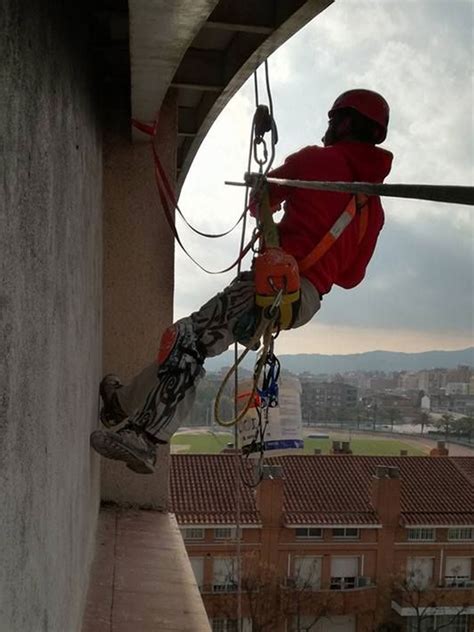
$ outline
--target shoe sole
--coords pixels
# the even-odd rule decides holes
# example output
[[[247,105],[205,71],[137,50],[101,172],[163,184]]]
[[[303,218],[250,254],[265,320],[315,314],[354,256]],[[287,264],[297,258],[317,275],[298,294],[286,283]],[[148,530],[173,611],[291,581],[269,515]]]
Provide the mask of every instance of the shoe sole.
[[[115,418],[107,416],[106,407],[105,403],[107,398],[105,391],[109,385],[115,390],[123,386],[120,380],[115,374],[107,374],[102,379],[99,386],[99,395],[102,400],[103,404],[99,415],[101,423],[108,429],[114,428],[123,423],[127,417],[123,416],[118,422]]]
[[[152,474],[155,470],[154,466],[148,463],[141,458],[132,450],[126,446],[112,434],[101,431],[96,431],[91,434],[90,442],[95,451],[101,455],[112,460],[124,461],[129,469],[137,473],[144,474]]]
[[[100,420],[103,425],[107,428],[109,429],[114,428],[122,424],[127,418],[125,417],[119,421],[117,421],[114,419],[108,419],[106,415],[108,414],[105,411],[105,407],[103,407],[100,412]]]

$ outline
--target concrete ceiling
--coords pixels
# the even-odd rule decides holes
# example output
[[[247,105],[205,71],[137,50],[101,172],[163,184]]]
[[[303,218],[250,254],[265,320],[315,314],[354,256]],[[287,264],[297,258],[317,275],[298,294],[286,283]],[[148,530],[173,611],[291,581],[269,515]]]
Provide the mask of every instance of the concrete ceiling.
[[[131,115],[140,120],[152,122],[169,90],[176,91],[178,106],[178,177],[181,184],[204,137],[222,109],[258,66],[277,48],[314,17],[330,5],[333,0],[129,0],[128,8],[125,0],[101,0],[95,16],[99,35],[96,39],[101,50],[105,91],[109,100],[112,95],[120,95],[122,102],[127,89],[131,99]],[[134,140],[144,140],[140,133]]]

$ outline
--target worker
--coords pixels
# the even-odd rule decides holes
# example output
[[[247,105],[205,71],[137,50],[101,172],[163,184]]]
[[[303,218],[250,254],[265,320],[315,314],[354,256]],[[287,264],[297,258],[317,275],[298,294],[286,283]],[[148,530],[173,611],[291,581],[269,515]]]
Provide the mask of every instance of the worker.
[[[236,341],[251,338],[258,319],[252,270],[241,274],[226,288],[193,314],[176,322],[163,333],[157,359],[125,386],[113,375],[106,375],[99,386],[102,400],[101,420],[108,429],[94,431],[91,436],[91,446],[104,457],[121,461],[137,473],[153,473],[158,444],[166,444],[190,411],[198,382],[204,375],[203,365],[206,358],[220,354]],[[324,254],[308,264],[308,258],[354,198],[351,194],[320,191],[273,185],[269,185],[269,199],[272,210],[284,202],[284,214],[279,226],[279,235],[282,248],[300,263],[301,288],[299,300],[293,304],[292,322],[288,328],[297,328],[308,322],[320,308],[322,298],[335,285],[348,289],[357,286],[363,279],[384,222],[384,214],[379,198],[375,196],[365,199],[365,221],[359,212]],[[376,146],[385,140],[389,118],[389,105],[379,93],[363,89],[354,89],[341,94],[328,112],[329,122],[322,141],[324,146],[308,146],[289,156],[282,166],[267,174],[274,178],[325,181],[358,181],[381,183],[390,171],[393,156],[390,152]],[[111,429],[120,424],[118,431]]]

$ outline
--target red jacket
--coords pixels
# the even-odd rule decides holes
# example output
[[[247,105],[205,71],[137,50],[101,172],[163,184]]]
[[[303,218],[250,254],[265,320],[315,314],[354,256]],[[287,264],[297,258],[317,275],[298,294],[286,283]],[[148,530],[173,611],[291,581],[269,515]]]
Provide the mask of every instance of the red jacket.
[[[308,180],[333,181],[362,181],[376,183],[381,183],[390,171],[393,156],[390,152],[369,144],[358,142],[340,142],[328,147],[309,146],[288,157],[283,165],[269,173],[268,177]],[[350,199],[351,194],[299,189],[275,185],[270,185],[270,202],[273,207],[285,200],[285,214],[279,225],[281,244],[285,251],[291,254],[298,260],[302,260],[322,239],[343,211]],[[384,214],[379,197],[369,197],[368,227],[362,241],[358,245],[359,229],[357,216],[322,258],[303,273],[323,295],[335,284],[347,289],[357,286],[364,278],[367,265],[373,254],[378,236],[384,222]]]

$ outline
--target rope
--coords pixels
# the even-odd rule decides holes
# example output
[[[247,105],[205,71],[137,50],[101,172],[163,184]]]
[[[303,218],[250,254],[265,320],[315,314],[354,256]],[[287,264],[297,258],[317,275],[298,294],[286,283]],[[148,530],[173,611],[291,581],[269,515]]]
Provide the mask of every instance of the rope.
[[[273,310],[276,304],[276,300],[271,307],[272,316],[269,318],[262,314],[262,320],[256,332],[238,359],[225,375],[215,399],[214,412],[215,419],[218,424],[224,427],[228,427],[235,426],[245,415],[254,401],[259,379],[266,361],[271,345],[273,332],[279,316],[277,309]],[[236,373],[239,366],[248,353],[263,336],[263,342],[262,351],[254,370],[252,390],[245,404],[240,412],[234,414],[234,418],[227,420],[223,420],[220,416],[220,401],[224,390],[231,376]],[[277,298],[281,298],[281,292]]]
[[[239,265],[241,261],[252,248],[259,237],[254,234],[246,245],[241,244],[239,257],[235,261],[225,268],[220,270],[209,270],[198,262],[188,251],[181,240],[174,218],[173,210],[177,210],[186,224],[196,233],[204,237],[213,238],[217,238],[225,236],[235,229],[242,220],[244,224],[243,236],[245,233],[245,222],[248,209],[248,202],[246,205],[240,217],[230,230],[221,233],[211,234],[200,231],[196,229],[189,223],[180,209],[169,180],[159,158],[154,142],[158,126],[158,120],[154,122],[153,126],[147,125],[132,118],[132,124],[141,131],[151,136],[151,146],[155,167],[154,171],[157,188],[164,214],[167,222],[177,243],[188,258],[199,268],[205,273],[213,275],[226,273]]]
[[[258,237],[257,235],[253,235],[249,241],[245,246],[240,248],[240,253],[238,257],[235,261],[225,268],[220,270],[209,270],[199,263],[187,250],[182,242],[174,221],[172,210],[168,202],[166,190],[162,180],[164,172],[155,148],[152,143],[152,149],[155,162],[155,177],[158,191],[166,220],[178,244],[182,250],[191,261],[205,273],[213,275],[226,273],[239,265],[241,261],[252,248]],[[246,216],[246,209],[244,212]]]
[[[240,488],[242,463],[239,452],[238,411],[238,366],[250,349],[250,344],[239,360],[238,355],[238,346],[236,341],[234,348],[234,389],[235,393],[234,406],[234,434],[235,456],[236,531],[237,583],[237,632],[242,632],[242,576],[240,510]],[[248,159],[247,170],[250,171],[253,151],[261,173],[264,162],[258,160],[256,153],[255,131],[257,111],[259,104],[258,82],[257,71],[253,72],[256,111],[253,118],[251,128]],[[238,275],[241,271],[242,253],[244,249],[247,213],[249,208],[249,187],[246,187],[240,249],[237,267]],[[220,422],[218,407],[220,395],[232,373],[232,369],[221,385],[220,390],[216,398],[214,412],[216,421]],[[265,59],[265,76],[270,108],[271,120],[273,121],[273,111],[267,61]],[[272,150],[270,166],[273,161],[275,153],[274,146],[277,141],[276,135],[276,127],[273,122],[272,129]],[[249,243],[253,246],[260,236],[258,230],[253,233]],[[244,414],[248,409],[255,394],[255,390],[248,401]],[[264,157],[267,161],[266,147],[264,143],[265,151]],[[233,425],[224,422],[220,425]],[[263,364],[258,371],[262,372]],[[268,172],[269,167],[265,171],[265,176]],[[258,375],[256,380],[258,383]]]
[[[234,435],[235,457],[234,461],[235,469],[235,493],[236,501],[235,505],[236,521],[235,529],[236,537],[237,579],[237,632],[242,632],[242,574],[241,545],[241,530],[240,523],[241,519],[240,474],[239,433],[237,423],[234,427]],[[237,416],[238,410],[238,346],[236,341],[234,347],[234,364],[235,368],[234,389],[234,416]],[[247,217],[247,213],[249,206],[249,187],[246,187],[244,201],[244,218],[242,224],[240,248],[241,253],[244,246]],[[254,143],[255,121],[255,113],[254,115],[251,126],[247,168],[250,169],[252,161],[252,152]],[[255,103],[257,108],[259,102],[257,74],[256,70],[253,74],[254,81]],[[237,275],[241,272],[241,258],[237,267]],[[256,238],[256,233],[252,236]]]
[[[247,210],[245,208],[243,212],[231,228],[221,233],[208,233],[201,231],[193,226],[187,219],[185,215],[182,211],[179,205],[172,186],[163,168],[155,147],[153,141],[156,136],[158,128],[158,118],[152,126],[147,125],[137,120],[132,118],[131,122],[134,127],[140,131],[152,137],[151,141],[153,150],[155,165],[159,172],[167,195],[173,207],[178,213],[186,225],[195,233],[205,238],[219,238],[230,234],[238,225],[243,219]]]
[[[309,181],[274,178],[270,177],[266,181],[271,184],[290,187],[335,192],[362,193],[370,196],[373,195],[389,197],[417,199],[431,201],[467,205],[474,205],[474,187],[446,185],[398,184],[377,184],[362,182],[343,182]],[[247,184],[226,181],[225,184],[236,186],[247,186]]]

